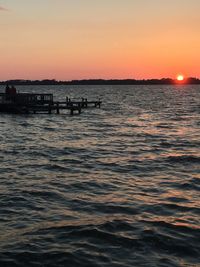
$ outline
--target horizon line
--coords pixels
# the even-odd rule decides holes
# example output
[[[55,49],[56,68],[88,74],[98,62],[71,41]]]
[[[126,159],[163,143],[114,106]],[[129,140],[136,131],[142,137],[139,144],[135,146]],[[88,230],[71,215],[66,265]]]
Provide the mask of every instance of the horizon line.
[[[81,81],[88,81],[92,80],[93,81],[98,80],[107,81],[111,81],[116,80],[121,81],[125,80],[124,81],[128,80],[139,81],[157,80],[177,80],[177,78],[166,77],[158,78],[153,77],[151,78],[101,78],[103,77],[97,78],[91,78],[87,77],[89,78],[71,79],[69,79],[65,80],[65,79],[47,78],[40,78],[42,79],[34,78],[35,79],[30,78],[26,79],[27,78],[13,78],[2,80],[0,80],[0,82],[13,81],[42,81],[47,80],[51,81],[64,82]],[[189,79],[193,79],[200,80],[200,77],[195,77],[191,76],[189,77],[184,77],[184,81],[186,81]]]

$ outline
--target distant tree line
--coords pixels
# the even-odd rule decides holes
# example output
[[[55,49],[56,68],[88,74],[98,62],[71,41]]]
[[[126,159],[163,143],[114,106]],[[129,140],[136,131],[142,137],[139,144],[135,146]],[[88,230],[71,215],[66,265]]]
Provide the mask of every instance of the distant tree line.
[[[113,79],[109,80],[101,79],[88,79],[82,80],[62,81],[58,81],[54,79],[34,80],[27,80],[19,79],[3,81],[0,81],[0,84],[3,85],[7,84],[12,85],[168,85],[177,83],[177,81],[173,79],[167,78],[164,78],[160,79],[144,79],[140,80],[132,79]],[[200,84],[200,79],[196,78],[189,78],[182,82],[184,84]]]

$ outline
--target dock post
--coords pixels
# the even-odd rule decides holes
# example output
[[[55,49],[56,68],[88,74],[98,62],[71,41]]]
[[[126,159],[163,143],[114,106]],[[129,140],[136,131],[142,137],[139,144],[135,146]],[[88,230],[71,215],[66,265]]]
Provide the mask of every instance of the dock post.
[[[59,106],[59,102],[57,102],[56,106],[57,114],[60,114]]]
[[[51,114],[51,104],[49,104],[48,111],[49,114]]]
[[[99,109],[101,105],[101,99],[99,97],[98,104]]]
[[[81,113],[81,104],[79,102],[78,107],[78,111],[80,115]]]

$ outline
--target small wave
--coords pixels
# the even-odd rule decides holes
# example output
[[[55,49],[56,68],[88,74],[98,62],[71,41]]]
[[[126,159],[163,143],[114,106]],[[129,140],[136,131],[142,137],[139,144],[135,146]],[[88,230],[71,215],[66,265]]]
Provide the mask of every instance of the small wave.
[[[152,225],[161,227],[174,230],[180,232],[178,233],[182,232],[184,234],[192,234],[191,236],[195,235],[196,237],[197,239],[200,233],[200,227],[197,225],[195,226],[191,224],[189,225],[186,221],[185,223],[181,223],[174,221],[174,223],[170,223],[165,221],[155,220],[145,220],[141,221],[144,222],[148,224],[152,224]]]
[[[142,242],[150,247],[155,251],[166,251],[172,255],[182,257],[186,255],[188,256],[186,257],[191,257],[199,258],[199,251],[197,247],[190,244],[192,244],[188,239],[188,243],[183,243],[183,239],[178,238],[176,235],[172,236],[168,234],[164,233],[160,233],[154,230],[144,230],[141,234],[141,238]]]
[[[46,164],[45,166],[45,170],[46,169],[50,171],[55,171],[53,172],[60,171],[61,172],[69,170],[67,169],[69,168],[60,164]]]
[[[168,214],[169,212],[173,214],[174,212],[174,211],[182,213],[186,213],[191,212],[189,213],[200,215],[200,208],[188,206],[179,205],[174,203],[164,203],[160,204],[150,205],[149,208],[153,213],[160,214]]]
[[[167,200],[171,202],[181,203],[184,202],[188,202],[188,199],[180,197],[169,197],[165,200]]]
[[[50,236],[55,235],[57,240],[65,239],[66,235],[68,240],[78,240],[83,239],[90,240],[91,243],[107,244],[112,245],[123,245],[123,247],[137,247],[140,245],[136,238],[133,238],[133,236],[129,235],[126,236],[120,233],[128,230],[130,231],[136,229],[128,223],[122,221],[114,220],[113,221],[107,222],[100,224],[96,224],[95,220],[93,224],[77,225],[62,225],[52,226],[45,228],[40,229],[36,231],[24,233],[24,236]]]
[[[98,212],[106,213],[111,214],[126,214],[135,215],[139,213],[139,210],[137,208],[124,205],[104,204],[95,204],[94,207],[97,211]]]
[[[170,162],[179,163],[191,164],[194,163],[194,164],[196,163],[200,163],[200,157],[195,156],[191,156],[183,155],[181,156],[170,156],[166,159]]]
[[[165,129],[171,129],[172,127],[172,126],[167,124],[161,123],[155,126],[158,128]]]
[[[195,183],[192,179],[191,181],[185,182],[183,181],[178,183],[176,182],[171,183],[171,186],[180,190],[184,190],[188,191],[193,190],[200,191],[200,187],[198,183]]]

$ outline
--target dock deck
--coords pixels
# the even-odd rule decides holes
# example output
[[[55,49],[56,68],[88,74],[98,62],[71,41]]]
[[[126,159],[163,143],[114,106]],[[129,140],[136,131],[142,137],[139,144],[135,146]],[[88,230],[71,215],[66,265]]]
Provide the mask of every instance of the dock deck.
[[[100,108],[102,103],[100,99],[92,101],[89,101],[85,98],[75,99],[71,99],[68,97],[66,97],[65,101],[54,101],[53,94],[42,94],[18,93],[13,95],[9,95],[4,93],[0,93],[0,112],[15,113],[34,113],[32,114],[41,113],[46,113],[50,114],[54,112],[59,114],[61,110],[69,110],[72,116],[75,112],[79,114],[82,112],[82,109],[91,107],[96,108]]]

